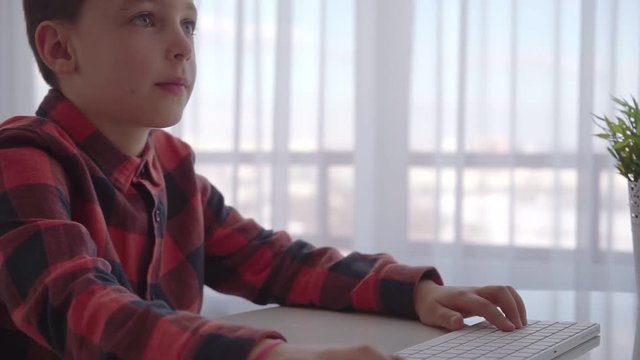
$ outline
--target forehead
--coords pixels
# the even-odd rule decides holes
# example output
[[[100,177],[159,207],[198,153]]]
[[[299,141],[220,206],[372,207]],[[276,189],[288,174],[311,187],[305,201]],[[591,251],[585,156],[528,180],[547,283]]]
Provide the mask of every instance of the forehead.
[[[125,11],[142,4],[147,4],[157,6],[174,7],[178,10],[184,9],[186,10],[197,11],[195,5],[192,0],[122,0],[118,1],[114,1],[113,3],[119,3],[119,10]]]

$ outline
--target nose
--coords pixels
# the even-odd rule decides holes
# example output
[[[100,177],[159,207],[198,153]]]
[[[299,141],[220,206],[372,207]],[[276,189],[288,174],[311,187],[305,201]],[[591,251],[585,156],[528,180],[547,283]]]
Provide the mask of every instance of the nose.
[[[192,38],[183,31],[182,26],[178,26],[177,31],[172,29],[171,33],[169,45],[167,49],[167,57],[171,60],[187,61],[191,59],[194,53],[193,44]]]

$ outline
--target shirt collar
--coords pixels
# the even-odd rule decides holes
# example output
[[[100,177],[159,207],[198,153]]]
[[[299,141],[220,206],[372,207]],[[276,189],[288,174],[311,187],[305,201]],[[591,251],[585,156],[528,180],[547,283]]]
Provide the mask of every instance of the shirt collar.
[[[77,107],[58,90],[52,88],[45,97],[37,110],[36,115],[53,121],[63,129],[73,140],[76,145],[90,157],[117,188],[124,192],[129,186],[135,177],[144,177],[154,181],[158,175],[151,171],[150,163],[155,160],[155,151],[151,140],[153,132],[151,132],[141,156],[137,157],[130,156],[121,151],[84,116]]]

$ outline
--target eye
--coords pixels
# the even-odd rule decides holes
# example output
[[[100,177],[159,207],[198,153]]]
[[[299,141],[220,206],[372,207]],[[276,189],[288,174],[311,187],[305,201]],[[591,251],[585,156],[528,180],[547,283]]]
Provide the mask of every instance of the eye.
[[[196,29],[196,22],[191,20],[187,20],[182,23],[182,27],[184,31],[186,34],[191,36],[195,35]]]
[[[149,13],[143,13],[138,15],[132,20],[132,24],[138,25],[144,27],[150,27],[154,26],[153,14]]]

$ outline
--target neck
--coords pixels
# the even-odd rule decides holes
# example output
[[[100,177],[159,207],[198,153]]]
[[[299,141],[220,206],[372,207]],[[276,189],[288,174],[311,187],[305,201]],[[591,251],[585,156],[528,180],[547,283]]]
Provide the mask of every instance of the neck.
[[[130,156],[137,157],[142,155],[146,144],[150,129],[142,129],[130,127],[126,127],[108,126],[112,124],[109,124],[92,123],[121,151]]]
[[[144,150],[147,140],[151,128],[142,126],[126,119],[119,119],[108,111],[109,106],[92,106],[86,103],[81,100],[87,100],[80,96],[73,96],[73,93],[69,94],[63,91],[65,94],[93,125],[122,152],[130,156],[137,157],[141,155]]]
[[[149,133],[151,129],[147,128],[129,125],[125,122],[110,121],[99,114],[80,108],[80,110],[94,126],[122,152],[130,156],[137,157],[141,155],[146,144]]]

